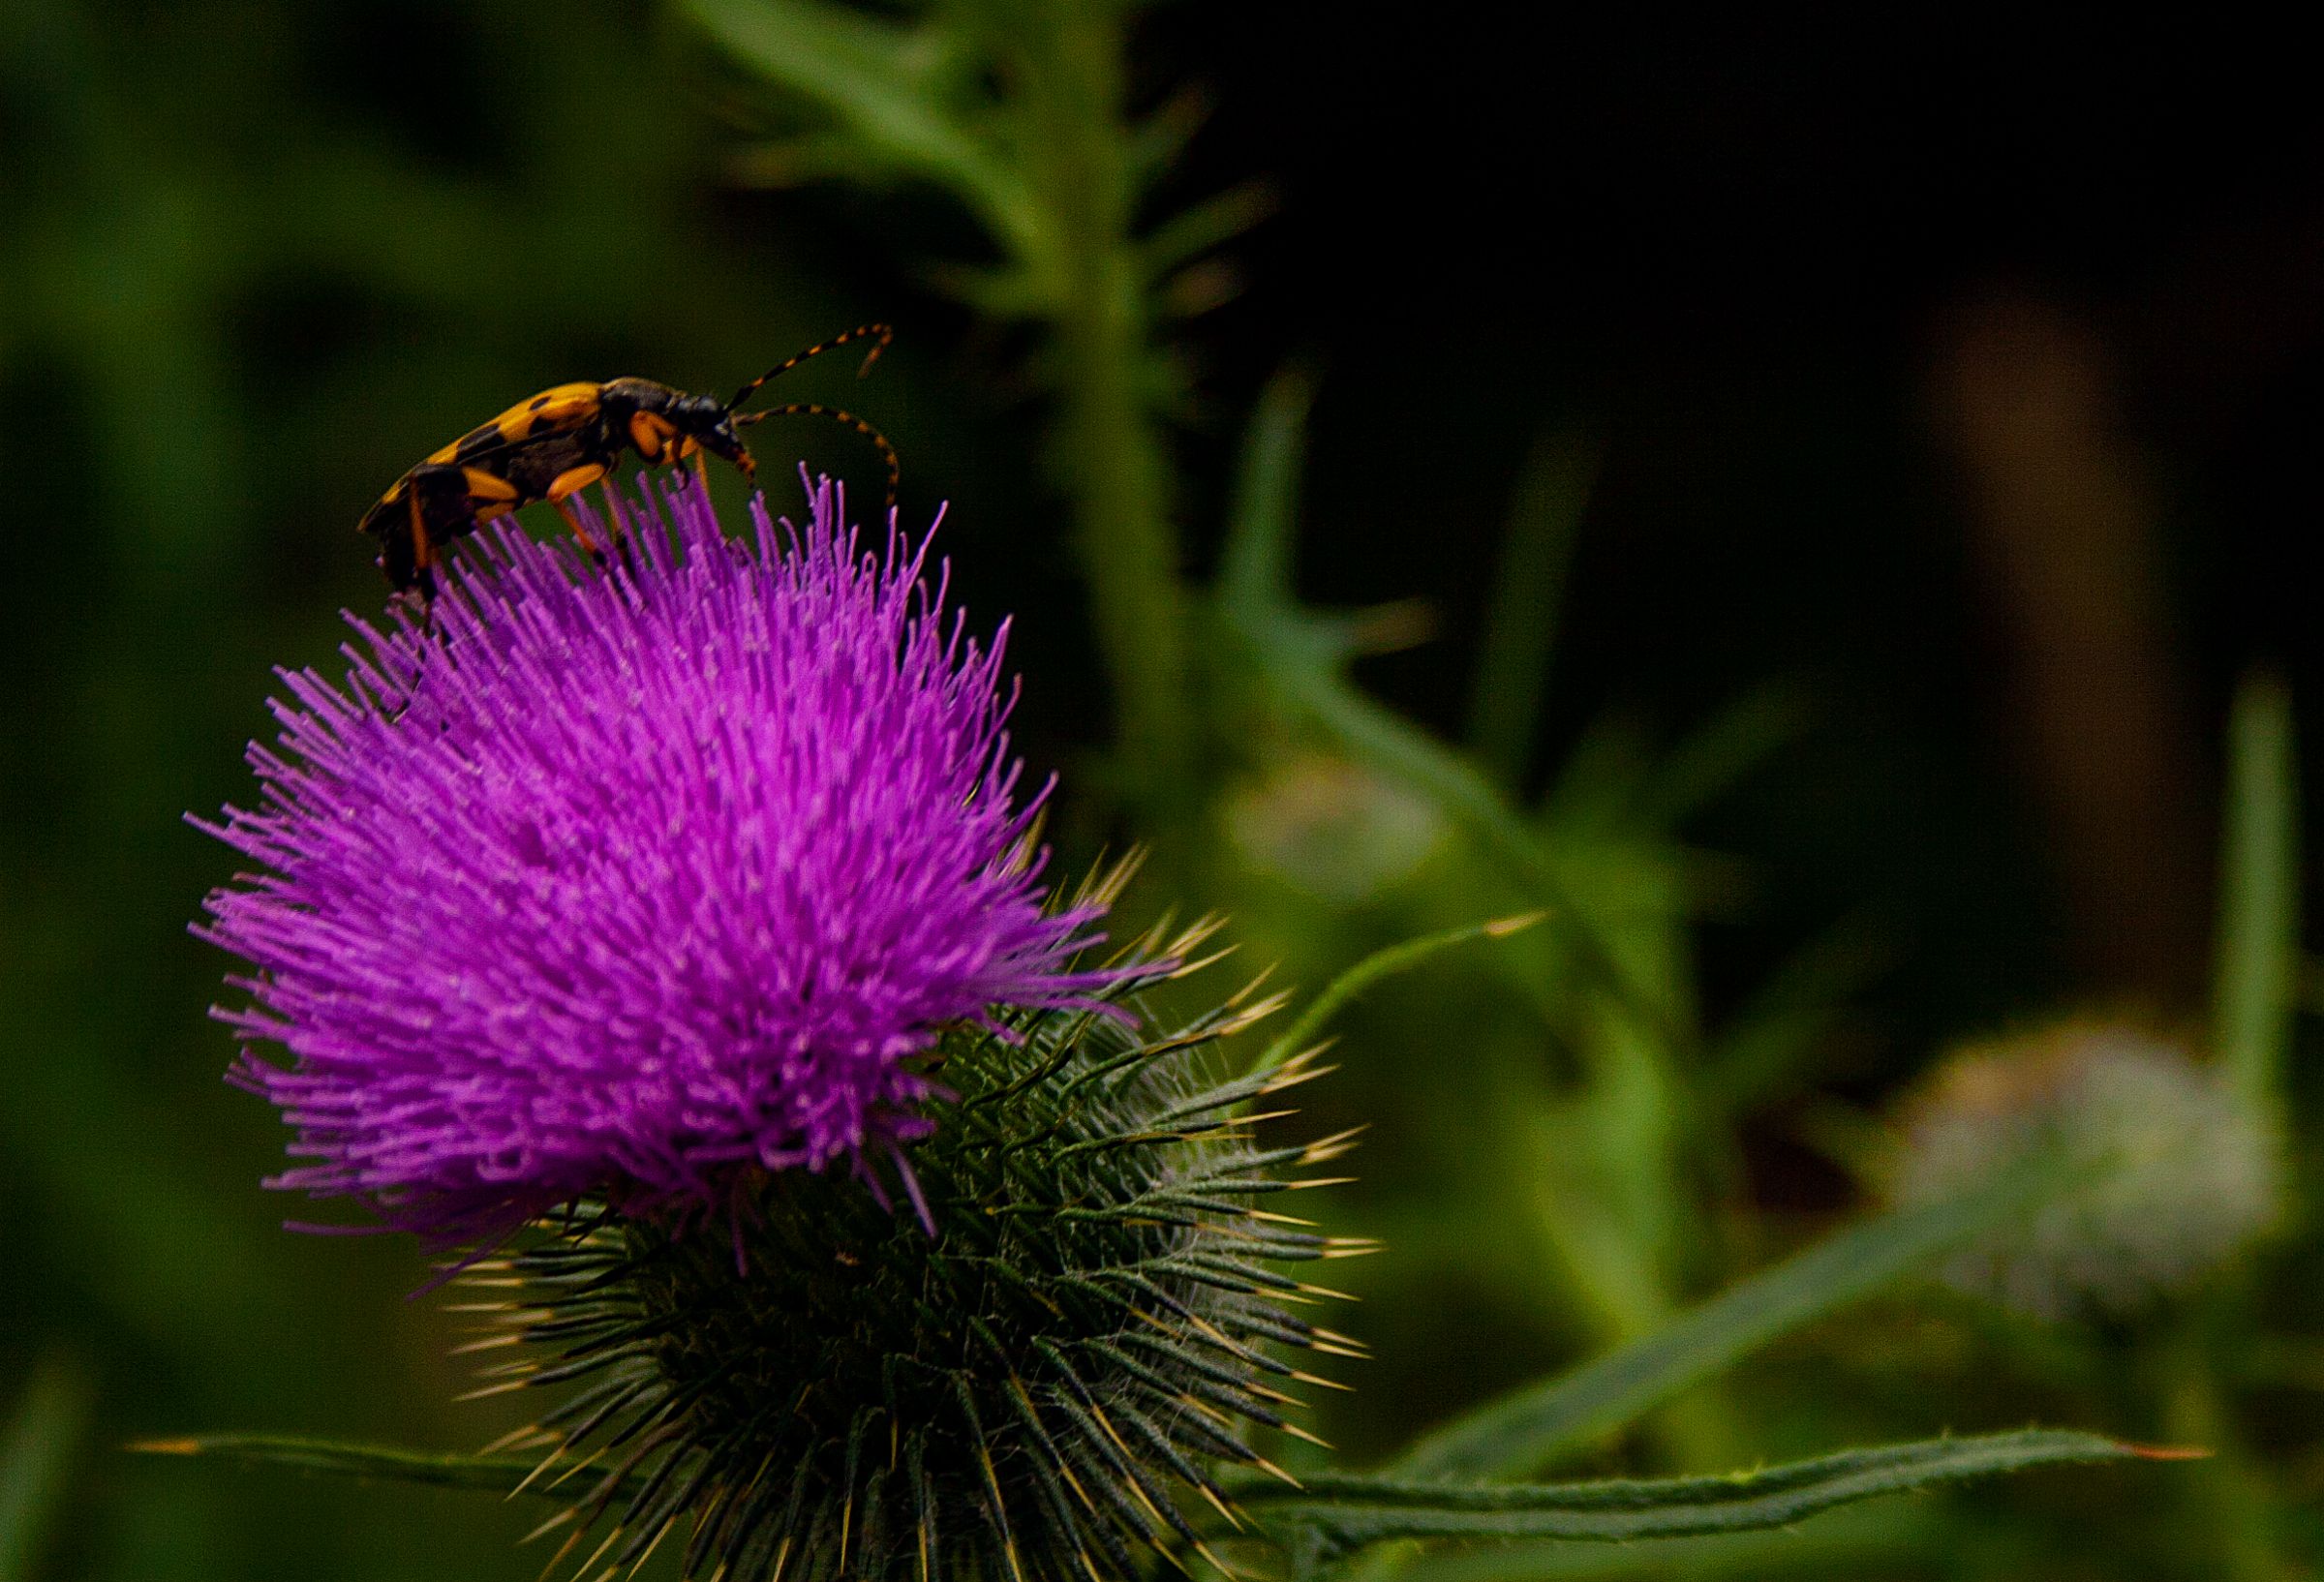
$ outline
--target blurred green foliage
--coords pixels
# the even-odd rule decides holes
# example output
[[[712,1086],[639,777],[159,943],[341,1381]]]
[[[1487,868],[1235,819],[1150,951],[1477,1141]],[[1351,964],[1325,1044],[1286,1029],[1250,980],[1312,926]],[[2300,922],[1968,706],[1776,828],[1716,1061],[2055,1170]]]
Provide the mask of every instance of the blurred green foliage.
[[[1219,254],[1269,211],[1267,148],[1236,146],[1214,190],[1181,190],[1200,102],[1146,68],[1130,13],[1068,0],[962,0],[914,14],[789,0],[696,0],[644,16],[605,8],[173,3],[0,12],[0,394],[20,441],[0,617],[8,749],[0,765],[0,1035],[13,1062],[0,1137],[9,1276],[0,1293],[0,1560],[85,1577],[522,1575],[518,1519],[488,1503],[122,1457],[119,1442],[201,1428],[281,1427],[436,1447],[482,1444],[505,1424],[456,1394],[450,1332],[400,1241],[290,1237],[253,1180],[281,1146],[273,1119],[219,1083],[227,1042],[199,1019],[221,964],[182,929],[225,862],[177,818],[247,793],[235,746],[262,730],[267,665],[321,662],[339,638],[331,611],[382,597],[352,521],[413,457],[530,388],[627,370],[716,390],[845,323],[919,313],[860,404],[904,449],[906,522],[952,498],[951,549],[976,610],[1018,609],[1034,752],[1069,775],[1056,827],[1070,862],[1130,837],[1159,853],[1128,909],[1225,907],[1253,959],[1311,985],[1395,942],[1539,912],[1540,923],[1366,981],[1340,1017],[1342,1069],[1300,1124],[1376,1127],[1361,1183],[1328,1212],[1393,1249],[1355,1274],[1377,1361],[1323,1426],[1353,1462],[1399,1471],[1707,1473],[1872,1442],[2052,1421],[2216,1448],[2202,1467],[2072,1473],[1824,1516],[1799,1531],[1606,1551],[1532,1539],[1490,1552],[1375,1550],[1363,1572],[1439,1582],[1563,1576],[2284,1576],[2324,1566],[2317,1490],[2315,1228],[2297,1205],[2264,1258],[2138,1326],[2049,1329],[1897,1283],[1966,1216],[2006,1212],[2006,1199],[1888,1217],[1861,1204],[1884,1145],[1879,1084],[1842,1066],[1860,998],[1902,950],[1873,911],[1812,918],[1740,984],[1707,984],[1704,927],[1788,882],[1769,853],[1709,850],[1704,826],[1819,726],[1819,704],[1756,656],[1697,685],[1719,703],[1674,733],[1559,687],[1604,451],[1586,413],[1532,440],[1490,553],[1460,564],[1483,593],[1474,661],[1417,720],[1366,689],[1378,658],[1427,635],[1414,604],[1320,610],[1298,593],[1332,529],[1301,509],[1312,406],[1355,362],[1296,367],[1256,391],[1234,476],[1191,475],[1177,420],[1203,410],[1182,325],[1229,291]],[[2286,694],[2253,683],[2231,724],[2211,1050],[2300,1160],[2315,1121],[2289,1010],[2301,989],[2298,772]],[[2015,894],[1977,895],[1997,956],[2041,930]],[[1811,795],[1776,845],[1857,849]],[[793,438],[813,466],[865,472],[845,434]]]

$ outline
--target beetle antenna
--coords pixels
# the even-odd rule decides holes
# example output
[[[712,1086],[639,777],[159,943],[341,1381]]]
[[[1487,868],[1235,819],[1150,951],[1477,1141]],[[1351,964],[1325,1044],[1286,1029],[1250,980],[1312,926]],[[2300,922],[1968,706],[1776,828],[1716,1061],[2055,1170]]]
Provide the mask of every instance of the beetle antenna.
[[[859,368],[857,377],[862,378],[892,341],[894,332],[891,325],[881,322],[862,324],[809,348],[780,363],[746,385],[725,405],[724,411],[732,412],[768,381],[822,353],[860,340],[871,339],[874,341]]]
[[[896,504],[901,461],[895,446],[879,430],[850,411],[814,403],[791,403],[738,416],[731,420],[739,428],[776,417],[790,415],[813,415],[831,419],[866,437],[877,447],[885,465],[887,475],[887,494],[883,508],[891,508]]]

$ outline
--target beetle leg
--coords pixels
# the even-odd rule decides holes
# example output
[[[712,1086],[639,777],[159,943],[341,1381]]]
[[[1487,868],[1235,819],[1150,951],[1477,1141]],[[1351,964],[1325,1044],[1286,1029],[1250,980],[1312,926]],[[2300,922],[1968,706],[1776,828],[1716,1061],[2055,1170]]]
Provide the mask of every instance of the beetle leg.
[[[435,595],[430,536],[423,516],[420,498],[421,491],[415,481],[406,489],[410,522],[410,535],[413,579],[421,590],[423,600],[431,606]]]
[[[584,525],[568,497],[556,497],[549,502],[563,518],[585,552],[596,564],[602,568],[606,563],[606,557]]]
[[[448,544],[474,532],[478,521],[468,479],[461,470],[447,466],[424,465],[413,470],[405,482],[411,559],[406,564],[399,553],[389,564],[390,576],[399,589],[417,586],[424,600],[433,602],[437,586],[436,568],[443,563]]]
[[[604,459],[596,480],[603,496],[608,529],[614,549],[619,553],[626,566],[631,563],[627,515],[618,492],[616,468],[621,454],[619,441],[609,441],[600,453]],[[571,476],[570,472],[560,476],[559,484]],[[556,493],[558,484],[551,484],[552,498]]]
[[[570,468],[558,475],[545,492],[546,500],[557,508],[592,561],[601,567],[607,563],[603,552],[584,527],[568,498],[590,485],[606,477],[610,470],[601,463],[591,462]],[[615,520],[618,529],[618,514]]]
[[[443,561],[445,542],[458,531],[447,527],[442,518],[462,507],[461,498],[448,492],[435,473],[416,474],[409,487],[412,558],[408,587],[417,591],[423,635],[433,634],[435,606],[439,592],[438,564]]]
[[[635,563],[631,536],[627,532],[626,515],[618,496],[613,475],[609,472],[600,482],[610,525],[613,549],[625,569],[635,571]],[[599,557],[599,563],[603,564],[603,558]]]
[[[627,525],[614,477],[610,472],[598,482],[603,499],[610,537],[618,549],[627,543]]]

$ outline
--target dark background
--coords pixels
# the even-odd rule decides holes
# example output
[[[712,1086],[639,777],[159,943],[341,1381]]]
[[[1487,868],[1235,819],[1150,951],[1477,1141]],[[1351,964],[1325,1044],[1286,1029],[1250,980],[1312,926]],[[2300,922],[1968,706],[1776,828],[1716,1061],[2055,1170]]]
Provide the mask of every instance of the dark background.
[[[1905,12],[1875,17],[1511,16],[1455,7],[1420,28],[1329,28],[1294,9],[1239,8],[1230,24],[1192,9],[1171,17],[1177,47],[1221,60],[1221,133],[1202,149],[1218,166],[1261,147],[1285,190],[1284,215],[1242,250],[1252,289],[1205,338],[1224,411],[1287,351],[1322,361],[1306,572],[1318,593],[1352,601],[1421,591],[1439,605],[1448,641],[1379,665],[1370,679],[1408,711],[1451,724],[1509,479],[1536,424],[1575,426],[1605,446],[1561,633],[1548,757],[1609,700],[1666,721],[1685,719],[1763,675],[1803,680],[1833,727],[1718,823],[1752,850],[1781,850],[1789,903],[1813,911],[1866,893],[1897,895],[1916,935],[1912,978],[1886,987],[1924,1039],[2051,992],[2185,993],[2201,964],[2153,911],[2199,919],[2207,834],[2169,827],[2208,813],[2225,695],[2248,665],[2312,676],[2320,656],[2308,565],[2324,227],[2317,115],[2292,60],[2233,19],[2079,26],[2064,17]],[[2120,776],[2080,853],[2052,846],[2070,789]],[[2033,607],[2031,562],[2085,586],[2086,610]],[[2078,898],[2074,862],[2156,872]],[[2125,495],[2103,527],[2075,521],[2074,493]],[[2146,667],[2137,688],[2107,672],[2129,655]],[[1965,445],[1966,410],[2000,433]],[[2029,714],[2068,715],[2045,743]]]
[[[1359,671],[1379,698],[1455,734],[1513,481],[1538,434],[1579,435],[1601,459],[1577,542],[1528,793],[1609,715],[1664,739],[1762,683],[1793,688],[1811,722],[1684,832],[1744,867],[1695,940],[1709,1019],[1834,917],[1871,918],[1884,950],[1812,1068],[1746,1120],[1746,1206],[1837,1212],[1853,1190],[1791,1122],[1825,1098],[1876,1107],[1946,1042],[2064,1003],[2194,1017],[2206,972],[2220,729],[2232,683],[2256,662],[2310,692],[2321,658],[2309,568],[2323,368],[2324,188],[2310,54],[2219,19],[2141,26],[1928,11],[1852,19],[1186,3],[1154,14],[1132,36],[1137,101],[1196,83],[1215,108],[1156,204],[1267,177],[1280,212],[1224,254],[1240,294],[1169,333],[1188,374],[1176,438],[1187,572],[1208,578],[1242,423],[1268,376],[1297,362],[1318,379],[1300,577],[1320,603],[1425,599],[1438,636]],[[48,1356],[90,1413],[46,1575],[526,1575],[512,1514],[471,1503],[121,1458],[120,1440],[200,1427],[296,1427],[452,1446],[490,1437],[492,1411],[445,1404],[459,1383],[408,1245],[287,1237],[257,1180],[279,1155],[273,1117],[217,1081],[231,1050],[200,1017],[225,964],[183,928],[230,861],[178,819],[249,793],[239,744],[263,730],[269,665],[325,662],[341,607],[376,611],[384,593],[352,522],[415,456],[536,386],[630,371],[719,393],[817,336],[874,316],[900,325],[897,350],[865,386],[818,367],[792,398],[847,396],[902,446],[907,520],[951,500],[950,547],[971,610],[1016,613],[1027,754],[1074,778],[1103,751],[1109,711],[1018,333],[991,328],[931,283],[980,243],[940,197],[737,184],[738,86],[683,20],[632,6],[179,4],[12,6],[0,19],[0,407],[10,438],[0,585],[0,1404]],[[1522,1366],[1512,1360],[1378,1393],[1345,1427],[1363,1449]],[[765,429],[761,457],[863,471],[847,435]],[[1506,1308],[1462,1317],[1497,1337],[1523,1330]],[[1067,831],[1133,836],[1101,810]],[[1554,1328],[1528,1366],[1570,1354]]]

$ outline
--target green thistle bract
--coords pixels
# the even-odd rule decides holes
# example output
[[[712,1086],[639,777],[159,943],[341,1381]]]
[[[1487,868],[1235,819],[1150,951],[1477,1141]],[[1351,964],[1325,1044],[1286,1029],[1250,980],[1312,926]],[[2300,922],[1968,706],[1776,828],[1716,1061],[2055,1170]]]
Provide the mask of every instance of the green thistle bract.
[[[1353,1355],[1354,1343],[1292,1312],[1325,1294],[1271,1266],[1368,1250],[1260,1206],[1264,1199],[1309,1182],[1282,1176],[1341,1153],[1349,1139],[1264,1149],[1249,1136],[1250,1101],[1321,1073],[1307,1058],[1242,1079],[1212,1076],[1212,1045],[1273,1007],[1238,999],[1170,1035],[1144,1033],[1106,1014],[1051,1010],[1006,1012],[998,1029],[956,1029],[941,1041],[932,1078],[952,1095],[936,1129],[909,1154],[916,1212],[888,1210],[858,1178],[793,1171],[760,1177],[724,1234],[602,1212],[470,1268],[466,1277],[500,1293],[491,1347],[521,1343],[553,1353],[505,1365],[503,1388],[558,1384],[573,1392],[507,1444],[548,1450],[539,1478],[570,1478],[578,1497],[555,1519],[590,1576],[685,1532],[687,1573],[733,1578],[976,1578],[991,1582],[1136,1576],[1148,1553],[1208,1548],[1180,1502],[1203,1498],[1231,1528],[1239,1521],[1212,1469],[1221,1463],[1276,1471],[1248,1442],[1255,1425],[1308,1437],[1284,1419],[1286,1384],[1325,1384],[1271,1354],[1284,1346]],[[1202,942],[1199,928],[1159,949],[1148,986]],[[591,1556],[580,1539],[611,1516]]]

